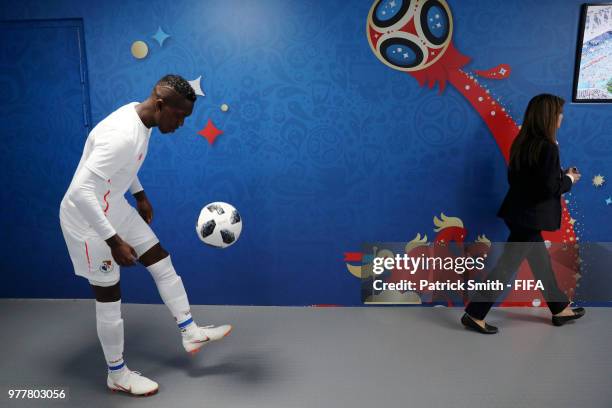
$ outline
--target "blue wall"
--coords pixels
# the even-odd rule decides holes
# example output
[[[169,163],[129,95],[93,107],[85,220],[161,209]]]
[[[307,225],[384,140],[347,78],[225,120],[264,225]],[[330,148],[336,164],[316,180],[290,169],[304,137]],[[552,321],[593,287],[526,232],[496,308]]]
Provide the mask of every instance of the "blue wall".
[[[493,138],[471,106],[451,87],[442,94],[419,86],[412,77],[384,66],[371,53],[364,30],[371,1],[160,1],[2,1],[1,14],[6,19],[82,18],[84,23],[93,124],[124,103],[146,98],[152,84],[165,73],[178,73],[191,80],[201,75],[205,97],[200,97],[193,114],[184,127],[170,137],[153,132],[149,154],[139,176],[156,210],[153,226],[184,279],[193,303],[283,305],[360,304],[359,281],[347,272],[342,252],[358,251],[364,241],[409,241],[419,232],[434,237],[432,217],[441,213],[462,218],[471,239],[484,232],[491,240],[505,240],[507,231],[495,214],[506,190],[505,165]],[[506,62],[513,68],[510,78],[502,81],[482,80],[519,123],[528,98],[540,92],[556,93],[570,101],[581,0],[545,1],[449,0],[455,24],[454,41],[457,49],[473,59],[466,69],[487,69]],[[603,201],[612,193],[610,185],[595,190],[588,179],[599,173],[612,177],[612,118],[609,105],[566,105],[565,122],[559,134],[563,165],[578,165],[585,177],[571,194],[570,205],[581,241],[609,241],[611,210]],[[240,242],[223,251],[202,246],[192,228],[202,205],[213,200],[233,203],[243,215],[244,227]],[[44,288],[47,281],[64,282],[69,291],[50,291],[47,297],[89,297],[86,281],[75,284],[67,253],[58,253],[59,268],[41,270],[41,279],[30,283]],[[125,302],[159,302],[158,295],[145,270],[140,267],[122,271]],[[212,147],[196,134],[210,118],[225,132]],[[150,56],[136,61],[129,52],[134,40],[146,41]],[[161,47],[151,38],[159,25],[172,36]],[[65,159],[75,167],[81,153],[65,149]],[[73,170],[56,175],[54,182],[67,186]],[[18,194],[29,197],[35,192],[30,185]],[[229,103],[230,112],[220,112],[220,103]],[[23,141],[29,148],[37,149],[35,142]]]

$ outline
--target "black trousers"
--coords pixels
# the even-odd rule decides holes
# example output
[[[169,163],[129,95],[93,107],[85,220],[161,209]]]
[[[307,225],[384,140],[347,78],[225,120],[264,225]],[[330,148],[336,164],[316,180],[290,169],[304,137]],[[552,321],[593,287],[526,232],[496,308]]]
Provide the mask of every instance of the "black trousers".
[[[560,312],[568,306],[569,302],[566,295],[560,290],[557,284],[548,251],[545,245],[540,231],[526,228],[506,222],[510,230],[508,241],[510,243],[505,246],[504,251],[497,264],[486,279],[493,280],[499,280],[505,284],[509,282],[523,261],[527,260],[535,278],[542,281],[544,288],[543,295],[551,312],[555,314]],[[477,319],[483,320],[495,302],[500,292],[492,291],[480,292],[475,294],[465,310],[471,316]],[[523,245],[511,245],[516,242],[530,243]]]

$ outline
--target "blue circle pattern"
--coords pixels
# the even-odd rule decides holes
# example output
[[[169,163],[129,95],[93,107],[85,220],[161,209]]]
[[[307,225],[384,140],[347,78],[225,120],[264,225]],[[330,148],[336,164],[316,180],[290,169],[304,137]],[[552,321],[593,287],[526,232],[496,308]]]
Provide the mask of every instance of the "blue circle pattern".
[[[441,40],[447,35],[449,23],[448,15],[444,9],[438,6],[432,6],[427,12],[427,16],[428,26],[430,33],[437,39]]]
[[[376,9],[376,18],[381,21],[387,21],[395,17],[400,10],[403,4],[403,0],[382,0]]]
[[[412,66],[415,62],[417,58],[417,55],[412,48],[401,44],[393,45],[388,47],[385,52],[387,57],[389,61],[398,66]]]

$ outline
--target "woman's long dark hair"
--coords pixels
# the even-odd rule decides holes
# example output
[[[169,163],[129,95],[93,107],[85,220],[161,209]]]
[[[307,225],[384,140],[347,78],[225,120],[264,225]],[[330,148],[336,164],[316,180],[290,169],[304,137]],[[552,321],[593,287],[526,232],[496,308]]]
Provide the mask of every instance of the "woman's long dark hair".
[[[536,163],[540,155],[543,145],[548,142],[556,145],[556,137],[558,118],[562,112],[565,101],[561,98],[557,96],[549,94],[541,94],[532,98],[527,107],[524,117],[523,123],[518,135],[511,146],[510,157],[510,166],[518,170],[522,164],[526,164],[530,167]]]

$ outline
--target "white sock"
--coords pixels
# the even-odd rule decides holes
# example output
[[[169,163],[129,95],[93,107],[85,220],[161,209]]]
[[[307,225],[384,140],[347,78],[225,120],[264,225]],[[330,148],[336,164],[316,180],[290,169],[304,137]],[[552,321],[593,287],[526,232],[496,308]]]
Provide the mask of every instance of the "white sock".
[[[181,277],[177,275],[171,261],[170,255],[154,264],[147,267],[155,282],[161,297],[175,319],[180,330],[183,335],[188,334],[198,327],[193,320],[190,311],[190,307],[183,283]]]
[[[107,364],[110,375],[117,375],[123,372],[126,368],[123,357],[124,341],[124,331],[123,320],[121,317],[121,300],[114,302],[100,302],[96,301],[96,312],[97,332]]]

